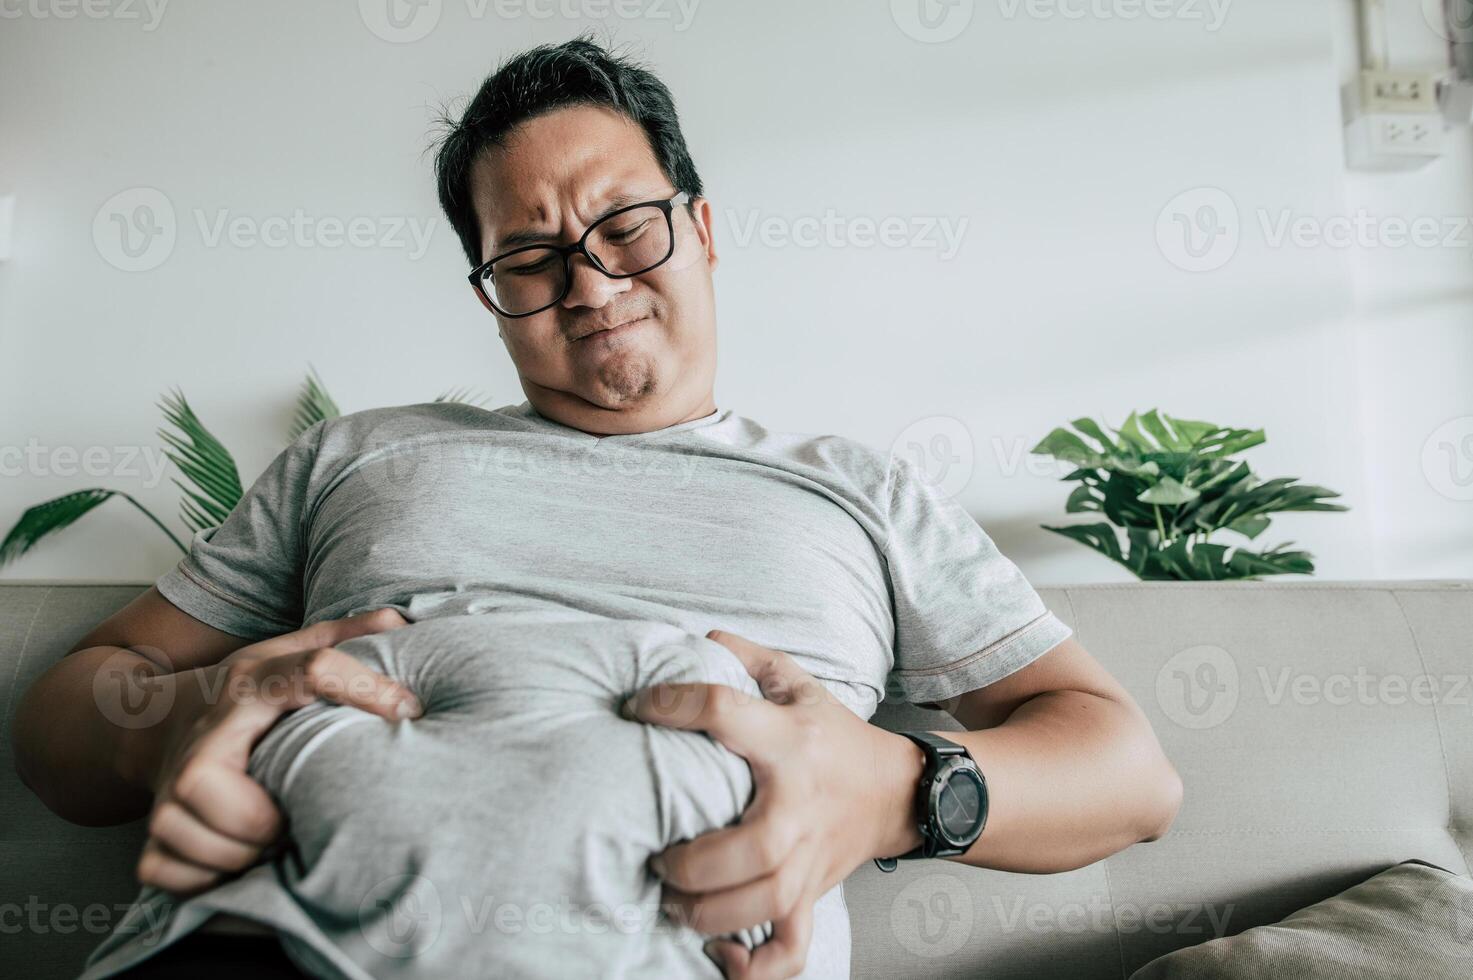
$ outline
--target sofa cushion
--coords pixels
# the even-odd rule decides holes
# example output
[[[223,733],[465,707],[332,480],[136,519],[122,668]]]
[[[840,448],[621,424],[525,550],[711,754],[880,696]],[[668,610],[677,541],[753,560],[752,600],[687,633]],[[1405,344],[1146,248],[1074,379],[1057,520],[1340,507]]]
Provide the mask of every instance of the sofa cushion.
[[[1426,979],[1473,977],[1473,881],[1425,862],[1409,861],[1397,865],[1340,894],[1293,913],[1279,923],[1252,928],[1236,936],[1218,939],[1161,956],[1133,974],[1130,980],[1230,980],[1234,978],[1309,980],[1354,977]]]

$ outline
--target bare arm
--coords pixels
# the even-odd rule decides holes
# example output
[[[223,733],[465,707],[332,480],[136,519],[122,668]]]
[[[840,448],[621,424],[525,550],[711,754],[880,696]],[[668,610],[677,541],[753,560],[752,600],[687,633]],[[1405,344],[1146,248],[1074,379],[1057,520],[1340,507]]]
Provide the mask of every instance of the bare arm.
[[[1167,831],[1180,806],[1183,792],[1180,778],[1162,750],[1146,716],[1114,678],[1073,638],[1069,638],[1033,663],[998,682],[942,704],[968,731],[937,733],[966,746],[986,774],[991,804],[985,832],[968,853],[953,860],[984,867],[1020,872],[1051,873],[1083,867],[1138,842],[1156,840]],[[917,748],[896,788],[896,799],[909,802],[923,762]],[[898,837],[890,846],[892,854],[920,842],[907,816],[896,826]]]
[[[145,775],[156,764],[163,732],[172,719],[129,730],[108,719],[97,694],[122,697],[124,678],[196,671],[216,664],[248,641],[208,626],[174,606],[152,587],[85,635],[66,656],[35,681],[19,702],[11,731],[19,777],[55,813],[74,823],[97,826],[128,822],[147,814],[153,796]],[[200,704],[188,694],[202,690],[195,677],[160,677],[158,683],[176,689],[168,715],[196,714]]]

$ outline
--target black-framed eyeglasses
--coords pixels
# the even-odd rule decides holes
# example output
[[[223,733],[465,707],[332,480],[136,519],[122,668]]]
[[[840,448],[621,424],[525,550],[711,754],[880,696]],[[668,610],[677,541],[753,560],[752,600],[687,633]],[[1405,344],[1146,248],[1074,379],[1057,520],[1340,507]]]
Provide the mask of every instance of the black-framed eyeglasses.
[[[531,316],[559,304],[572,288],[571,258],[577,253],[585,256],[593,268],[611,279],[623,279],[647,273],[667,261],[674,252],[673,208],[689,203],[691,196],[682,192],[672,198],[629,205],[615,210],[591,224],[576,243],[565,245],[528,245],[497,255],[474,270],[468,279],[481,297],[495,312],[508,319]]]

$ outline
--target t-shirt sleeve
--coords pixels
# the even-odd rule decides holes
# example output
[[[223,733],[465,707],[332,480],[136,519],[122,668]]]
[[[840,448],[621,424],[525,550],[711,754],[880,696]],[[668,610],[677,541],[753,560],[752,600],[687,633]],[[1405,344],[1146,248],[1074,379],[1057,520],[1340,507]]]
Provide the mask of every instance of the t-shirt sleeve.
[[[155,583],[160,593],[181,610],[216,629],[254,641],[299,629],[303,618],[304,521],[308,487],[324,423],[320,422],[308,428],[270,463],[220,525],[194,533],[188,555]]]
[[[886,553],[895,613],[894,663],[886,695],[914,703],[939,702],[988,685],[1026,666],[1071,635],[1072,630],[1052,614],[1015,564],[1003,555],[981,527],[958,502],[936,489],[910,461],[894,455],[889,463],[889,524]]]

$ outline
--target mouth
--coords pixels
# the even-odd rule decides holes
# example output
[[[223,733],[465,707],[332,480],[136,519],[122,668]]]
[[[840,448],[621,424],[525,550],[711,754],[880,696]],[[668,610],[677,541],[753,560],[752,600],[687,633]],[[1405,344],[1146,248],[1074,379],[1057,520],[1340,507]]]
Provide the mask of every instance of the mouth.
[[[649,317],[641,316],[613,326],[596,328],[575,338],[572,343],[576,344],[593,337],[611,338],[632,328],[646,321]]]

